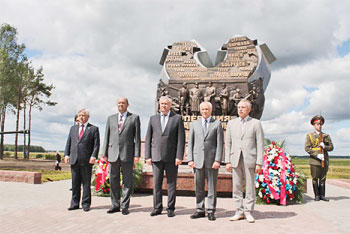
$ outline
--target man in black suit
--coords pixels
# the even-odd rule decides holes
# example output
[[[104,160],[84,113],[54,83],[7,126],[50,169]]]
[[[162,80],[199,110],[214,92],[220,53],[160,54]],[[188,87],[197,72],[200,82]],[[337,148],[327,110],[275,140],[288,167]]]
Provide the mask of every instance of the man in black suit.
[[[178,167],[182,162],[184,153],[185,137],[184,127],[182,117],[170,111],[171,107],[171,98],[164,96],[162,96],[159,101],[161,114],[151,116],[148,127],[145,140],[145,157],[147,165],[152,165],[153,169],[153,181],[154,185],[153,190],[153,198],[154,208],[150,215],[155,216],[161,214],[163,208],[162,201],[162,188],[164,169],[166,173],[168,194],[168,205],[167,212],[169,217],[175,216],[174,209],[175,211],[176,193],[176,183]]]
[[[122,214],[125,215],[129,214],[128,207],[129,209],[130,197],[132,192],[133,180],[133,162],[139,162],[141,141],[140,134],[140,120],[139,116],[128,111],[127,109],[129,105],[127,98],[123,97],[117,99],[117,106],[119,113],[109,116],[107,121],[103,149],[103,156],[109,160],[111,166],[110,173],[111,197],[112,207],[106,212],[110,214],[120,211],[120,172],[122,172],[123,187],[122,190]]]
[[[78,124],[71,127],[67,141],[65,151],[65,163],[70,163],[72,176],[72,197],[71,204],[68,210],[72,210],[79,209],[81,190],[81,185],[83,185],[82,207],[84,211],[89,211],[91,203],[91,185],[92,167],[98,155],[100,145],[99,128],[89,123],[88,120],[90,116],[88,110],[83,109],[78,112]]]

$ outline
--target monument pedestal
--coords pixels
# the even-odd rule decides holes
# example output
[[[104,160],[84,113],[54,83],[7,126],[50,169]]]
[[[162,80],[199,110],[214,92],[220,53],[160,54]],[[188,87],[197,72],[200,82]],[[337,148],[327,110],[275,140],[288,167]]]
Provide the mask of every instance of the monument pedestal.
[[[193,169],[186,165],[180,165],[179,168],[177,180],[177,195],[195,195],[195,187]],[[232,196],[232,178],[231,174],[227,172],[224,166],[221,166],[219,170],[218,180],[217,185],[217,190],[218,196]],[[142,192],[152,192],[153,188],[153,175],[151,166],[145,164],[144,167],[143,178],[141,183],[138,188]],[[165,174],[162,187],[164,193],[167,189],[167,182]],[[207,192],[207,183],[205,189]]]

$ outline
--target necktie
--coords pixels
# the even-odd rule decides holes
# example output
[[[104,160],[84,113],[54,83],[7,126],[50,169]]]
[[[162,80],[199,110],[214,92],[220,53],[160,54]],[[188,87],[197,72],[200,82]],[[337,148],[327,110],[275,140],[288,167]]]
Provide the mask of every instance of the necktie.
[[[242,133],[244,130],[245,125],[245,121],[243,118],[241,121],[241,127]]]
[[[168,115],[162,115],[161,123],[162,131],[163,132],[164,132],[166,125],[166,116]]]
[[[82,135],[83,137],[84,129],[84,125],[81,125],[81,130],[79,136],[79,140],[81,140]]]
[[[204,129],[203,127],[204,135],[207,133],[208,124],[208,120],[206,119],[204,123]]]
[[[120,115],[120,118],[118,126],[119,132],[121,132],[123,125],[123,115]]]

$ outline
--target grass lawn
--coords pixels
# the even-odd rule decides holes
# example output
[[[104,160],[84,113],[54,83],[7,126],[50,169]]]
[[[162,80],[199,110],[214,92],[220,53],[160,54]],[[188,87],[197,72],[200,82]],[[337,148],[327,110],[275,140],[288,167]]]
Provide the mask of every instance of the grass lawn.
[[[23,169],[5,168],[1,168],[1,170],[21,171],[36,172],[41,172],[42,174],[42,183],[46,182],[63,180],[70,179],[71,179],[71,172],[69,171],[61,171],[43,170],[39,170]]]
[[[350,159],[331,158],[327,175],[328,180],[329,179],[350,179]],[[310,167],[308,163],[308,158],[306,158],[292,157],[292,162],[295,166],[297,172],[300,173],[304,174],[308,179],[311,179],[310,168]]]

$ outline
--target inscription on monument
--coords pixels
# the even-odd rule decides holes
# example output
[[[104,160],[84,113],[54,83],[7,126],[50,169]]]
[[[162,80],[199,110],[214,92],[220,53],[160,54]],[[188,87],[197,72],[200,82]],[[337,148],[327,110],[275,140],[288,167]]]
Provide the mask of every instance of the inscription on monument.
[[[237,104],[242,99],[249,99],[253,105],[251,116],[256,118],[260,118],[262,114],[264,105],[264,87],[266,88],[270,75],[262,72],[260,77],[259,68],[266,65],[264,53],[259,46],[257,40],[252,40],[244,36],[230,38],[227,43],[223,44],[218,53],[218,57],[215,66],[212,65],[205,49],[201,47],[194,41],[186,41],[176,42],[169,46],[165,49],[160,63],[163,65],[165,79],[158,82],[157,97],[157,102],[160,96],[169,96],[173,101],[172,111],[182,115],[185,124],[185,128],[188,129],[191,122],[200,116],[199,104],[204,101],[212,102],[213,110],[213,116],[221,121],[225,129],[227,121],[237,115]],[[156,103],[156,111],[159,112],[159,107]],[[269,48],[264,44],[265,48]]]

